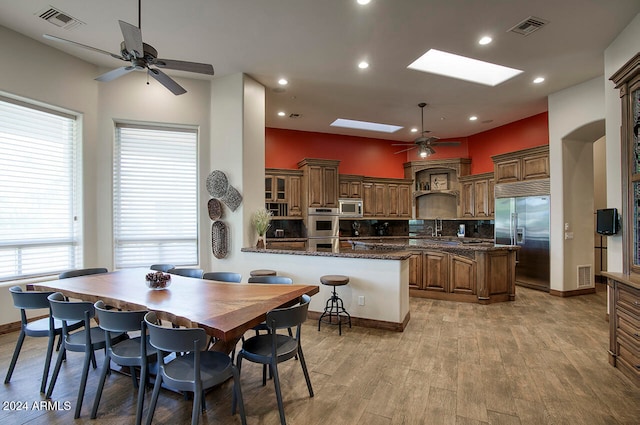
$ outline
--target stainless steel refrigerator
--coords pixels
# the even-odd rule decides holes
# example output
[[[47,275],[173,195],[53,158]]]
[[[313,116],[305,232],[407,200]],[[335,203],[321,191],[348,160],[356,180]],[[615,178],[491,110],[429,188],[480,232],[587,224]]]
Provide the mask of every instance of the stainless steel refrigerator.
[[[529,196],[525,197],[495,198],[495,243],[505,245],[516,245],[520,246],[516,256],[516,284],[546,291],[550,289],[550,247],[549,243],[550,227],[550,196]]]

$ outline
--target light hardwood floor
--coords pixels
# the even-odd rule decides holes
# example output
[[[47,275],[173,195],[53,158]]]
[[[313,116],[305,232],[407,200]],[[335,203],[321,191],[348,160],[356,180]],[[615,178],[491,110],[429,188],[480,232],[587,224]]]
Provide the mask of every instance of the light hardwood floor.
[[[316,321],[307,321],[303,329],[303,346],[315,393],[315,398],[309,398],[299,363],[294,360],[283,363],[280,369],[286,416],[290,425],[330,424],[334,425],[465,424],[533,424],[640,424],[640,389],[607,362],[608,326],[606,319],[606,295],[602,286],[596,294],[563,299],[518,286],[516,301],[486,306],[415,298],[411,298],[411,320],[403,334],[356,327],[343,329],[343,336],[338,336],[337,328],[326,325],[318,333]],[[79,424],[131,424],[134,418],[134,391],[129,377],[114,373],[108,380],[97,420],[90,420],[89,415],[99,374],[98,369],[90,373],[87,392]],[[70,353],[53,394],[53,401],[71,401],[72,411],[0,411],[0,422],[11,424],[72,424],[81,358],[78,353]],[[42,400],[39,389],[45,339],[27,338],[12,381],[0,389],[0,400],[32,403]],[[249,425],[270,425],[279,423],[272,381],[261,387],[261,366],[243,362],[242,383]],[[207,394],[207,411],[200,419],[200,424],[240,424],[239,416],[230,416],[230,382]],[[154,423],[177,424],[189,423],[191,403],[173,392],[161,392]],[[5,376],[17,335],[13,333],[0,336],[0,373]]]

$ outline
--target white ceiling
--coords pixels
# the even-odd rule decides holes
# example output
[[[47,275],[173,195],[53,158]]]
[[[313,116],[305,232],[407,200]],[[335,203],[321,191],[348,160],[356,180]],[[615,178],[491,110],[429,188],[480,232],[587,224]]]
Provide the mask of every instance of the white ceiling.
[[[271,127],[409,141],[416,137],[408,131],[411,126],[420,126],[420,111],[416,104],[424,101],[430,105],[425,109],[425,128],[440,138],[464,137],[547,111],[547,95],[604,74],[603,51],[640,11],[640,0],[372,0],[368,6],[359,6],[355,0],[142,0],[142,24],[143,40],[157,49],[161,58],[212,63],[216,73],[213,77],[180,72],[165,71],[175,77],[215,78],[243,71],[267,87],[267,126]],[[47,33],[118,54],[122,37],[117,21],[122,19],[136,26],[138,22],[137,0],[0,0],[0,24],[70,54],[107,68],[121,67],[123,63],[110,57],[72,46],[43,39],[42,34]],[[442,50],[523,70],[522,74],[494,88],[412,70],[405,67],[431,48]],[[333,128],[328,125],[338,117],[405,126],[394,135]],[[52,6],[87,24],[72,30],[61,29],[39,18],[37,12]],[[529,16],[545,19],[550,23],[527,37],[506,31]],[[495,40],[488,46],[479,46],[476,41],[487,33]],[[286,77],[290,83],[283,92],[276,91],[279,77]],[[356,65],[362,58],[372,63],[368,70],[359,70]],[[300,114],[300,118],[278,117],[276,112],[281,110],[289,114]],[[547,79],[543,84],[535,85],[530,82],[539,74]],[[468,120],[471,114],[480,118],[473,123]]]

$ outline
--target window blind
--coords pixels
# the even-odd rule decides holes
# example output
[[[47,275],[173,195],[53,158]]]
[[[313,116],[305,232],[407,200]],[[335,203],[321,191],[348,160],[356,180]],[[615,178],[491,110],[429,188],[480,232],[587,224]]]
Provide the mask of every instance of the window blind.
[[[40,106],[0,97],[0,280],[7,280],[48,275],[82,266],[81,226],[79,213],[80,197],[76,140],[77,123],[76,117]]]
[[[193,129],[171,128],[152,126],[117,124],[114,161],[113,195],[114,209],[114,255],[116,268],[145,267],[155,263],[169,263],[177,265],[198,265],[197,192],[197,131]]]

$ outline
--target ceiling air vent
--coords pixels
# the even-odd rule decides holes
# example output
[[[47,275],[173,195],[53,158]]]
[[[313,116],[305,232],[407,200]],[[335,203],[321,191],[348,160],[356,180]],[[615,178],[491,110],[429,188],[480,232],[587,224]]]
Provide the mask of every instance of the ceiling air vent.
[[[297,113],[291,113],[289,116],[289,118],[296,119],[296,118],[300,118],[301,115]]]
[[[69,30],[75,29],[79,26],[84,25],[84,22],[72,17],[68,14],[57,9],[51,6],[36,13],[40,18],[45,20],[59,27]]]
[[[513,32],[520,35],[527,36],[536,31],[544,26],[550,22],[540,18],[530,16],[521,22],[512,27],[506,32]]]

